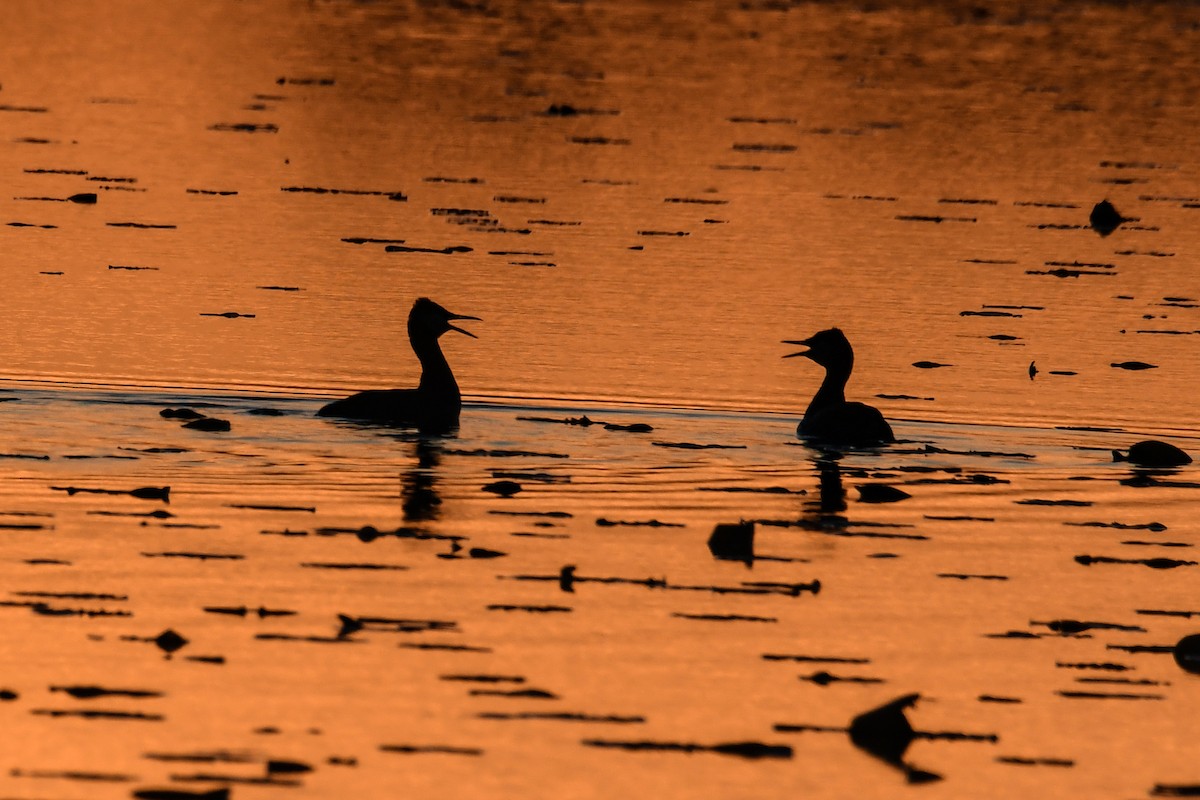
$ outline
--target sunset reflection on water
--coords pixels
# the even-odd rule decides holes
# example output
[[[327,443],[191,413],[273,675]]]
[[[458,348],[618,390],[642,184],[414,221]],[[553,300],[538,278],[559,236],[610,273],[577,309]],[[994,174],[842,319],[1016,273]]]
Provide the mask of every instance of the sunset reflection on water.
[[[1200,181],[1194,156],[1200,15],[1191,4],[848,3],[486,2],[32,3],[0,4],[0,211],[6,326],[0,351],[0,516],[10,646],[0,649],[0,688],[13,691],[4,794],[127,797],[139,789],[230,790],[234,798],[289,789],[295,796],[610,797],[620,794],[893,797],[905,777],[834,734],[779,732],[777,725],[845,726],[854,715],[916,690],[918,728],[999,735],[999,743],[917,741],[912,762],[946,778],[928,791],[976,796],[1141,796],[1158,784],[1198,781],[1186,743],[1195,739],[1195,687],[1168,652],[1192,628],[1193,470],[1153,474],[1111,461],[1111,451],[1151,437],[1194,447]],[[324,400],[362,389],[416,386],[419,374],[404,322],[418,296],[482,320],[440,342],[466,399],[458,436],[421,440],[403,431],[313,418]],[[900,443],[831,460],[793,436],[822,372],[784,343],[836,325],[856,349],[848,396],[880,407]],[[792,746],[792,758],[755,762],[709,752],[628,752],[584,740],[712,745],[749,741]],[[712,560],[705,544],[714,524],[758,520],[754,567]],[[157,412],[183,405],[232,421],[229,434],[186,431]],[[89,705],[55,686],[154,689],[162,698],[110,695]],[[904,486],[912,498],[892,505],[862,502],[858,489],[874,482]],[[1109,236],[1088,225],[1092,206],[1107,198],[1126,220]],[[169,485],[172,501],[68,491]],[[819,578],[820,595],[752,594],[748,584],[798,585]],[[167,660],[150,640],[176,628],[190,644]],[[1078,635],[1049,635],[1054,619],[1113,623]],[[821,508],[821,484],[845,491],[845,509]],[[511,499],[480,489],[500,480],[521,484]],[[147,712],[162,719],[79,714],[92,709]],[[566,592],[557,576],[569,564],[585,579]],[[580,423],[648,424],[646,434]],[[273,758],[313,769],[270,773]],[[339,637],[340,614],[366,626]],[[1072,698],[1095,688],[1134,697]]]

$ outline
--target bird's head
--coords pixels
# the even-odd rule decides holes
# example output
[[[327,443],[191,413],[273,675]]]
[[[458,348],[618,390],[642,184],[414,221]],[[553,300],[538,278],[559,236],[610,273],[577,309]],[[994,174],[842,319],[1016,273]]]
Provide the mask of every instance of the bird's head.
[[[478,338],[468,331],[451,324],[454,320],[480,320],[478,317],[452,313],[432,300],[423,297],[416,300],[408,316],[408,330],[410,336],[421,335],[437,338],[446,332],[452,330],[474,338]]]
[[[852,365],[854,356],[852,347],[843,332],[836,327],[819,332],[804,340],[785,340],[784,343],[804,346],[809,349],[783,356],[785,358],[804,356],[824,367]]]

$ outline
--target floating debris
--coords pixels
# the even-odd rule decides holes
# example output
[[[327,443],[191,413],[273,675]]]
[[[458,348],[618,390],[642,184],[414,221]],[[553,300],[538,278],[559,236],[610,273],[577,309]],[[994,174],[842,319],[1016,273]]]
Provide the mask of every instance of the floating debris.
[[[502,480],[483,485],[482,490],[496,494],[502,497],[510,497],[522,491],[523,487],[520,484],[510,480]]]
[[[754,559],[754,542],[755,526],[753,522],[744,522],[717,524],[707,542],[708,548],[713,557],[719,560],[727,560],[738,561],[750,565]]]
[[[1200,674],[1200,634],[1191,634],[1180,639],[1172,650],[1173,657],[1178,666],[1189,673]]]
[[[690,754],[700,752],[708,752],[756,760],[765,758],[780,759],[789,759],[793,757],[793,750],[790,746],[766,744],[758,742],[737,742],[708,745],[689,743],[653,741],[648,740],[624,741],[593,739],[585,739],[581,743],[586,746],[613,749],[619,749],[634,752],[680,752]]]
[[[1192,463],[1192,457],[1176,446],[1165,442],[1154,440],[1145,440],[1132,445],[1125,454],[1117,450],[1112,451],[1113,461],[1118,462],[1129,462],[1139,466],[1152,467],[1177,467]]]
[[[141,499],[152,500],[158,500],[169,503],[169,497],[170,487],[141,487],[130,490],[116,490],[68,486],[64,487],[56,486],[50,486],[52,490],[66,492],[69,497],[79,493],[111,495],[126,495]]]
[[[419,754],[439,754],[469,756],[482,756],[485,752],[480,748],[461,747],[442,745],[397,745],[383,744],[378,747],[381,752],[410,755]]]
[[[1115,368],[1136,371],[1152,369],[1158,368],[1157,365],[1139,361],[1126,361],[1124,362],[1114,362],[1109,365]]]
[[[1073,558],[1080,565],[1089,566],[1096,564],[1120,564],[1143,565],[1155,569],[1171,569],[1179,567],[1197,565],[1196,561],[1177,560],[1163,557],[1143,559],[1127,559],[1101,556],[1078,555]]]
[[[1109,201],[1105,199],[1095,205],[1089,214],[1089,222],[1092,228],[1098,232],[1102,237],[1106,237],[1116,230],[1121,224],[1129,220],[1123,217]]]
[[[868,503],[894,503],[910,498],[911,494],[889,484],[872,483],[857,486],[861,502]]]
[[[301,193],[361,196],[381,196],[393,201],[404,202],[409,199],[402,191],[380,190],[334,189],[319,187],[287,186],[281,187],[280,191],[290,193]]]
[[[719,449],[747,449],[747,445],[704,444],[685,442],[665,442],[655,441],[650,444],[658,447],[679,449],[696,450]]]
[[[209,130],[226,132],[269,133],[278,133],[279,129],[278,125],[271,123],[216,123],[208,127]]]

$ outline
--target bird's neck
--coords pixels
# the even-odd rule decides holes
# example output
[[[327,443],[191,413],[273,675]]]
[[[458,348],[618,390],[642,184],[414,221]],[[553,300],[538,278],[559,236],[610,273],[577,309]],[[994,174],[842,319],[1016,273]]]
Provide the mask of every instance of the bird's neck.
[[[845,404],[845,386],[850,376],[853,363],[845,365],[837,365],[826,367],[825,375],[821,385],[807,408],[806,417],[827,407]]]
[[[459,389],[453,374],[436,338],[420,337],[410,337],[410,343],[422,367],[418,390],[423,393],[457,400],[460,396]]]

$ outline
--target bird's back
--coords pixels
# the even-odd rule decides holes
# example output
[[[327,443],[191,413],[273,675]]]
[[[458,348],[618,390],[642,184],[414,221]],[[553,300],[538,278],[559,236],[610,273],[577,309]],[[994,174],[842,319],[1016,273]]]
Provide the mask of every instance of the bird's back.
[[[892,429],[879,410],[867,404],[856,402],[843,402],[808,412],[797,428],[797,434],[802,437],[820,440],[833,444],[853,446],[871,446],[896,441]]]
[[[319,416],[342,418],[377,422],[404,427],[411,427],[423,429],[451,427],[458,423],[459,405],[431,404],[419,389],[395,389],[391,390],[368,390],[327,404],[318,411]]]

